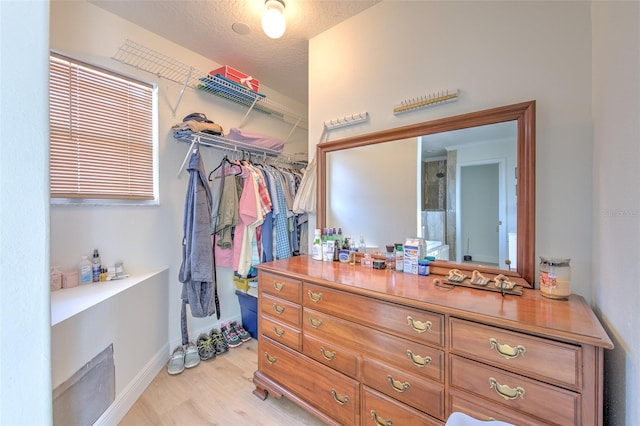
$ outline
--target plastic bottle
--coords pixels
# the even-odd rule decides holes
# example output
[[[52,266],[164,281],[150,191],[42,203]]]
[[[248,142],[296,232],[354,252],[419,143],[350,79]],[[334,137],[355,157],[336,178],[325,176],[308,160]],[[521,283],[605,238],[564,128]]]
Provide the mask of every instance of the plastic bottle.
[[[80,284],[92,283],[92,263],[89,261],[87,256],[82,256],[79,266]]]
[[[101,265],[101,261],[99,256],[98,249],[94,249],[92,260],[92,281],[95,282],[99,282],[100,280],[100,276],[102,268]]]
[[[397,242],[396,247],[395,255],[396,271],[404,272],[404,260],[403,245]]]
[[[312,247],[312,259],[317,260],[323,260],[322,244],[321,231],[320,229],[315,229],[315,233],[314,240]]]
[[[344,241],[344,237],[342,233],[342,229],[340,228],[338,228],[337,235],[336,237],[337,245],[339,248],[343,248]]]

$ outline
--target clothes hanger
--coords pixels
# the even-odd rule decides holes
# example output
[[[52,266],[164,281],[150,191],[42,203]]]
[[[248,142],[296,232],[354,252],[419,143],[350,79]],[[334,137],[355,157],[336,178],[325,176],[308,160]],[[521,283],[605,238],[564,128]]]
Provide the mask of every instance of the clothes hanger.
[[[221,167],[226,164],[230,165],[231,167],[235,166],[237,167],[241,167],[241,166],[230,161],[227,155],[225,155],[219,165],[215,168],[209,173],[208,178],[209,181],[213,181],[212,177],[213,173],[219,169]],[[238,171],[240,172],[234,173],[235,176],[239,176],[242,172],[242,170]]]

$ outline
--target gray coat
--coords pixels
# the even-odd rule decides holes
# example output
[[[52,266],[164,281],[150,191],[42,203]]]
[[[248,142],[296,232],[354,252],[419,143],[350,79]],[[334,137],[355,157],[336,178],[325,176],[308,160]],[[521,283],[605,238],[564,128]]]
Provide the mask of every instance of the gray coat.
[[[211,218],[212,196],[204,170],[204,166],[198,149],[192,153],[187,169],[189,173],[189,180],[185,202],[183,225],[184,236],[182,245],[183,251],[183,258],[179,273],[179,279],[183,284],[182,294],[183,306],[183,314],[187,303],[190,305],[191,312],[194,317],[204,317],[209,316],[216,312],[215,299],[215,287],[213,253],[211,234]],[[186,328],[186,319],[183,315],[183,334]]]

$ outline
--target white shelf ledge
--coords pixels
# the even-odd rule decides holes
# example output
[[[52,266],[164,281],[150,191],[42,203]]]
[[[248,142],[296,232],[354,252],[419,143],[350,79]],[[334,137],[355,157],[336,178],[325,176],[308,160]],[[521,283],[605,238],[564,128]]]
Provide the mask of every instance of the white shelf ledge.
[[[153,276],[161,273],[163,271],[157,271],[150,273],[137,275],[122,279],[104,282],[81,284],[76,287],[58,290],[51,293],[51,327],[84,311],[144,281]]]

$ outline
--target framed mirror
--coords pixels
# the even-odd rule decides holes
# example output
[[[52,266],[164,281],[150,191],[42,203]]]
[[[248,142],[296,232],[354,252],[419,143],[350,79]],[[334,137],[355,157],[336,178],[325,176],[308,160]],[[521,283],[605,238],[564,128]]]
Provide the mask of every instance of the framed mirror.
[[[353,238],[363,235],[383,252],[385,243],[403,242],[405,238],[419,236],[446,248],[447,255],[439,257],[432,270],[447,270],[454,267],[464,270],[476,269],[495,274],[502,273],[514,278],[523,286],[534,288],[535,253],[535,101],[529,101],[318,144],[316,157],[318,170],[317,228],[344,226]],[[469,223],[483,216],[492,216],[491,232],[500,236],[496,255],[482,259],[474,258],[468,249],[471,244],[477,246],[490,240],[489,232],[473,232]],[[481,145],[479,132],[490,128],[513,131],[513,154],[487,154],[495,151],[496,146]],[[495,175],[502,190],[492,194],[477,187],[479,173],[486,173]],[[498,213],[486,214],[492,198],[500,199]],[[465,135],[467,140],[457,139],[452,143],[444,143],[453,136]],[[476,183],[468,189],[461,183],[466,180]],[[476,195],[465,201],[464,192]],[[476,152],[475,157],[470,158],[468,152]],[[426,151],[437,152],[434,157]],[[493,167],[466,167],[489,165]]]

